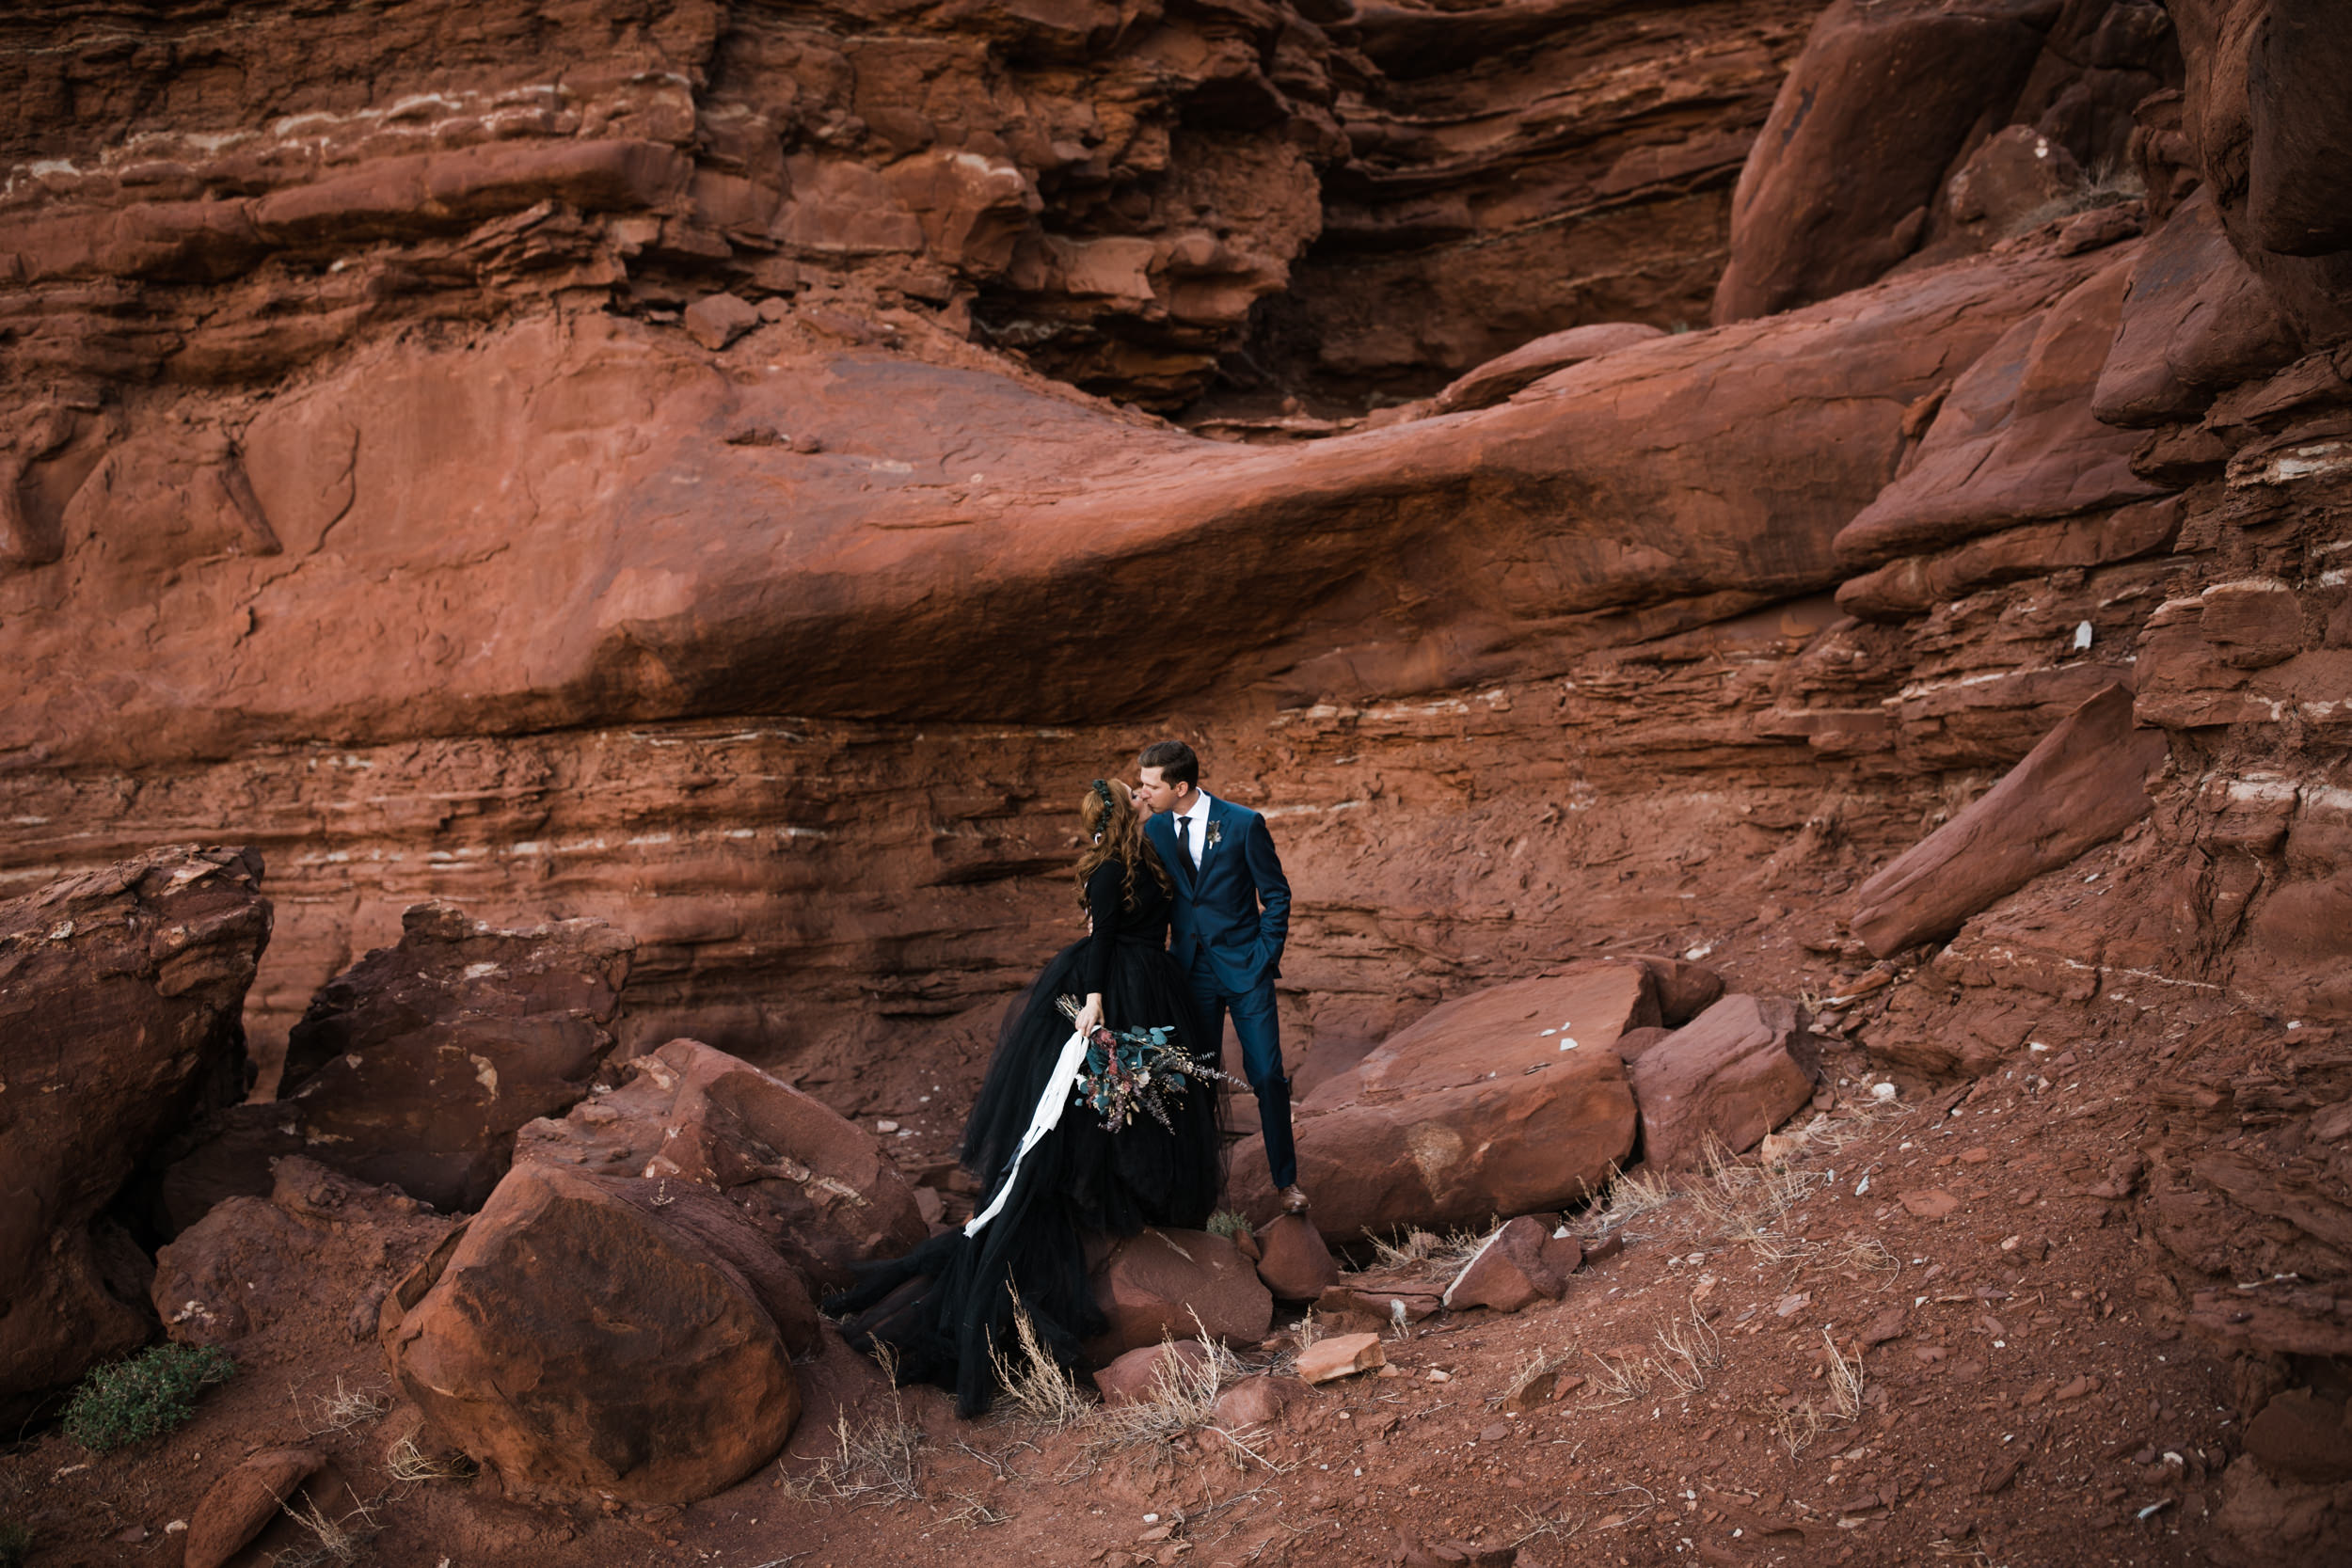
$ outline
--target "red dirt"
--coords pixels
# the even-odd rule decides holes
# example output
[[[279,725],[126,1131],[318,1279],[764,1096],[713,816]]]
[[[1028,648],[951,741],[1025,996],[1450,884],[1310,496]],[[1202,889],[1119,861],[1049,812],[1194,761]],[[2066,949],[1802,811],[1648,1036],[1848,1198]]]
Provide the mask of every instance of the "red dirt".
[[[703,1562],[925,1563],[1002,1560],[1343,1563],[1395,1560],[1401,1544],[1519,1545],[1521,1561],[1915,1562],[1941,1554],[1999,1564],[2191,1563],[2212,1557],[2217,1472],[2236,1418],[2225,1370],[2180,1328],[2176,1291],[2152,1261],[2142,1206],[2085,1195],[2149,1130],[2136,1049],[2121,1040],[2075,1049],[2075,1066],[2037,1087],[2026,1061],[1964,1090],[1889,1108],[1860,1098],[1863,1056],[1843,1057],[1844,1101],[1789,1166],[1806,1195],[1753,1243],[1729,1241],[1696,1190],[1613,1226],[1626,1249],[1574,1275],[1566,1299],[1514,1315],[1444,1314],[1387,1347],[1396,1376],[1361,1377],[1314,1390],[1242,1459],[1211,1435],[1104,1449],[1083,1428],[1051,1434],[1009,1416],[964,1424],[929,1389],[902,1395],[904,1417],[924,1433],[919,1501],[797,1500],[786,1487],[828,1453],[832,1421],[887,1418],[893,1403],[874,1370],[834,1344],[808,1372],[809,1409],[781,1467],[684,1511],[574,1518],[498,1503],[485,1481],[396,1484],[382,1474],[383,1428],[320,1432],[319,1399],[338,1386],[385,1394],[380,1361],[327,1323],[291,1328],[178,1435],[149,1449],[92,1459],[52,1433],[4,1462],[52,1563],[157,1561],[167,1522],[187,1517],[226,1454],[310,1437],[331,1452],[382,1530],[366,1546],[371,1561]],[[1902,1316],[1899,1334],[1862,1354],[1862,1418],[1830,1418],[1793,1454],[1778,1432],[1831,1406],[1824,1331],[1843,1348],[1890,1310]],[[1661,1332],[1689,1331],[1694,1307],[1721,1346],[1702,1387],[1679,1394],[1662,1376]],[[1518,1417],[1499,1408],[1515,1373],[1542,1352],[1584,1384]],[[1647,1392],[1621,1399],[1602,1391],[1610,1364],[1646,1363]],[[1961,1200],[1948,1218],[1915,1218],[1901,1196],[1935,1188]],[[294,1524],[281,1519],[264,1547],[298,1544]]]

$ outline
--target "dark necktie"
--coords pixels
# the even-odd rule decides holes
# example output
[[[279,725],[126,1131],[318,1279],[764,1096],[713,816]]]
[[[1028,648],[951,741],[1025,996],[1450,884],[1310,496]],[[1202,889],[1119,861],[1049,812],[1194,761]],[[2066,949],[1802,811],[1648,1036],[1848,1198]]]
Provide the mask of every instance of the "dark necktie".
[[[1183,863],[1189,875],[1198,875],[1198,864],[1191,848],[1189,819],[1180,816],[1175,823],[1177,844]]]

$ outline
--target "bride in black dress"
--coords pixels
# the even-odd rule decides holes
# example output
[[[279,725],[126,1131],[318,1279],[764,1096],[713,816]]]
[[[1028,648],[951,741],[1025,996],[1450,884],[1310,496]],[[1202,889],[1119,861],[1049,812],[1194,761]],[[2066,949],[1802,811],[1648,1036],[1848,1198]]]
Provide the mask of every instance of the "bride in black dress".
[[[899,1259],[865,1266],[857,1287],[826,1302],[857,1349],[891,1348],[901,1378],[950,1388],[967,1418],[987,1411],[999,1388],[995,1361],[1010,1345],[1015,1295],[1044,1347],[1065,1367],[1084,1364],[1083,1343],[1108,1327],[1091,1294],[1082,1232],[1131,1235],[1149,1226],[1198,1229],[1212,1213],[1222,1177],[1215,1081],[1198,1081],[1165,1101],[1172,1131],[1143,1113],[1114,1132],[1083,1104],[1062,1103],[1058,1121],[1024,1153],[1021,1149],[1074,1027],[1057,1003],[1063,995],[1084,998],[1077,1027],[1171,1028],[1185,1053],[1214,1065],[1216,1043],[1206,1040],[1189,984],[1166,949],[1173,883],[1143,834],[1131,792],[1122,783],[1095,780],[1079,806],[1091,843],[1076,868],[1090,935],[1056,954],[1009,1018],[964,1133],[960,1158],[986,1192],[974,1225],[939,1234]]]

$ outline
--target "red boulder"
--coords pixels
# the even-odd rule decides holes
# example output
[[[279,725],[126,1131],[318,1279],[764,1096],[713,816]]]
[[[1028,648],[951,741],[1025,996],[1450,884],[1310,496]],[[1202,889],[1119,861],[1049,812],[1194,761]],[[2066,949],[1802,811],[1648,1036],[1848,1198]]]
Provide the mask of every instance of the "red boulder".
[[[1297,1103],[1296,1126],[1301,1184],[1312,1196],[1316,1224],[1341,1236],[1422,1226],[1476,1224],[1492,1215],[1558,1208],[1597,1190],[1631,1148],[1636,1122],[1632,1096],[1613,1042],[1627,1029],[1659,1022],[1655,977],[1642,963],[1597,960],[1577,964],[1560,974],[1495,987],[1442,1005]],[[1232,1164],[1235,1205],[1255,1217],[1270,1216],[1277,1207],[1257,1139],[1237,1148]]]
[[[1126,1352],[1157,1345],[1164,1339],[1205,1336],[1232,1342],[1253,1343],[1264,1337],[1272,1323],[1273,1297],[1230,1239],[1208,1232],[1153,1229],[1117,1241],[1092,1273],[1095,1299],[1112,1323],[1107,1334],[1089,1347],[1098,1360],[1108,1361]]]
[[[614,1043],[613,1024],[634,942],[598,920],[564,920],[516,930],[491,927],[443,903],[410,907],[399,943],[371,953],[322,988],[291,1035],[277,1102],[234,1106],[214,1117],[164,1178],[164,1198],[173,1226],[185,1226],[226,1196],[268,1192],[270,1160],[292,1152],[316,1158],[366,1182],[392,1184],[446,1212],[477,1209],[511,1164],[516,1131],[534,1118],[560,1113],[585,1096]]]
[[[1665,1040],[1644,1052],[1629,1070],[1641,1117],[1645,1160],[1664,1168],[1693,1168],[1701,1163],[1711,1142],[1737,1153],[1754,1147],[1764,1135],[1809,1101],[1814,1091],[1814,1051],[1791,1003],[1742,994],[1726,997]]]
[[[1530,1216],[1519,1216],[1502,1227],[1458,1274],[1444,1292],[1443,1303],[1450,1310],[1481,1306],[1503,1312],[1516,1312],[1540,1300],[1558,1300],[1566,1292],[1566,1271],[1558,1266],[1565,1257],[1551,1250],[1550,1227]]]
[[[916,1196],[873,1135],[807,1094],[743,1061],[695,1040],[679,1038],[628,1063],[628,1082],[580,1101],[562,1120],[541,1119],[521,1129],[515,1161],[585,1171],[693,1182],[723,1192],[817,1290],[838,1289],[851,1282],[850,1264],[906,1252],[930,1234]]]
[[[397,1383],[440,1436],[499,1472],[510,1493],[592,1501],[604,1495],[652,1504],[692,1501],[726,1487],[773,1457],[789,1433],[802,1405],[791,1356],[817,1342],[818,1318],[799,1278],[722,1196],[691,1182],[590,1178],[539,1164],[515,1168],[460,1234],[400,1284],[384,1307],[382,1336]]]
[[[273,1520],[294,1491],[326,1465],[325,1455],[311,1449],[268,1449],[246,1458],[214,1483],[191,1515],[182,1568],[221,1568]]]
[[[1187,1338],[1127,1351],[1095,1372],[1094,1381],[1106,1404],[1149,1402],[1163,1386],[1204,1365],[1210,1354],[1198,1339]]]
[[[2135,728],[2131,692],[2111,685],[2078,707],[1983,796],[1863,883],[1850,927],[1881,958],[1923,941],[1948,936],[1975,912],[2129,827],[2153,807],[2145,784],[2170,754],[2162,730]]]
[[[1339,1280],[1340,1271],[1316,1226],[1307,1216],[1284,1213],[1255,1231],[1261,1254],[1255,1260],[1258,1275],[1278,1299],[1295,1302],[1314,1300]]]

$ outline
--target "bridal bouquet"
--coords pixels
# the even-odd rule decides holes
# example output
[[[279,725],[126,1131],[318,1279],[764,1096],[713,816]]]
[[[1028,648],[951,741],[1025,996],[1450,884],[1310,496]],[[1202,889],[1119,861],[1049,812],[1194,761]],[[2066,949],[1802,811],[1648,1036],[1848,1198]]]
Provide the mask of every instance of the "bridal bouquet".
[[[1073,1100],[1099,1116],[1105,1129],[1116,1132],[1129,1125],[1139,1108],[1173,1132],[1167,1103],[1169,1098],[1182,1098],[1195,1084],[1215,1080],[1238,1083],[1243,1081],[1197,1060],[1173,1041],[1174,1028],[1164,1026],[1115,1031],[1098,1024],[1089,1037],[1086,1058],[1073,1085]],[[1074,996],[1058,998],[1059,1009],[1074,1021],[1084,1008]]]

